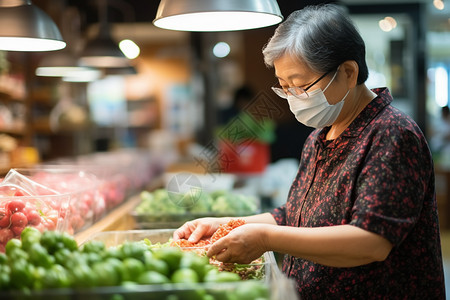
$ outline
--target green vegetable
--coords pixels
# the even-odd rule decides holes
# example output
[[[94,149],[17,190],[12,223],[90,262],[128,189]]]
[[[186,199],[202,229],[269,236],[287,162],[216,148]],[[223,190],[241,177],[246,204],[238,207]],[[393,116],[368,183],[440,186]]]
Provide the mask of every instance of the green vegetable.
[[[138,215],[159,215],[158,220],[164,221],[163,216],[177,215],[185,213],[202,214],[207,214],[211,213],[233,215],[241,215],[254,213],[258,210],[258,206],[256,197],[238,194],[223,190],[219,190],[208,193],[201,189],[197,188],[193,188],[184,194],[173,193],[163,189],[159,189],[152,192],[146,191],[142,191],[140,195],[141,201],[135,210]],[[169,216],[166,221],[171,221]]]
[[[221,271],[215,266],[209,263],[209,259],[205,256],[199,256],[193,252],[185,252],[178,248],[169,246],[170,242],[153,244],[147,240],[136,242],[127,242],[116,247],[106,248],[102,242],[94,241],[88,242],[82,247],[74,247],[75,240],[67,234],[55,232],[41,234],[33,230],[23,231],[23,241],[16,239],[11,239],[5,247],[6,253],[0,253],[0,297],[4,291],[14,290],[23,292],[27,296],[32,290],[39,290],[65,288],[72,288],[76,289],[97,287],[120,286],[131,291],[139,284],[160,284],[167,285],[167,290],[171,289],[171,284],[183,284],[189,287],[180,294],[176,292],[172,295],[181,299],[222,299],[210,294],[199,284],[203,282],[230,282],[242,279],[235,273]],[[227,293],[223,299],[231,299],[232,293]],[[243,265],[236,265],[236,270],[242,271]]]

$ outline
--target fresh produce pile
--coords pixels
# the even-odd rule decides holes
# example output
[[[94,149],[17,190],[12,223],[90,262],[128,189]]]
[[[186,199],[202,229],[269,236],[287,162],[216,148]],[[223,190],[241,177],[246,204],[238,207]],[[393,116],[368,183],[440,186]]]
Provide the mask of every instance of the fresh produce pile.
[[[14,238],[20,238],[21,232],[27,227],[32,227],[38,229],[39,231],[50,230],[55,230],[59,217],[58,210],[36,200],[25,201],[17,199],[19,200],[4,201],[0,201],[0,251],[1,253],[5,252],[5,247],[8,241]]]
[[[240,276],[234,272],[221,271],[215,266],[209,263],[207,257],[184,251],[177,247],[168,247],[152,244],[147,241],[127,242],[117,246],[106,248],[103,242],[92,240],[79,247],[73,237],[68,234],[54,231],[46,231],[42,233],[35,228],[27,227],[21,232],[21,239],[11,239],[6,245],[6,253],[0,253],[0,298],[17,293],[21,295],[31,295],[35,292],[64,288],[75,293],[98,287],[116,287],[121,286],[124,294],[133,291],[133,287],[144,285],[162,286],[163,296],[156,299],[186,299],[194,293],[195,299],[226,299],[230,300],[245,299],[269,299],[269,292],[263,281],[253,280],[242,281]],[[220,290],[221,285],[227,283],[240,282],[228,290]],[[176,292],[179,286],[183,287],[181,294]]]
[[[146,191],[142,191],[140,194],[141,201],[134,211],[139,215],[153,214],[164,215],[172,215],[189,213],[194,214],[235,215],[242,215],[256,212],[258,209],[257,199],[251,196],[233,193],[228,191],[220,190],[208,192],[199,188],[193,188],[186,193],[178,194],[170,192],[166,189],[158,189],[152,192]]]
[[[185,239],[181,239],[176,241],[171,241],[169,245],[178,247],[196,252],[199,255],[205,255],[209,245],[230,233],[234,229],[245,224],[245,221],[241,219],[232,219],[225,224],[221,224],[211,237],[199,241],[195,243],[189,241]],[[265,272],[264,267],[263,257],[261,257],[248,264],[224,263],[219,261],[214,258],[209,258],[209,263],[216,266],[221,271],[228,271],[239,275],[243,280],[250,279],[259,279],[263,278]]]

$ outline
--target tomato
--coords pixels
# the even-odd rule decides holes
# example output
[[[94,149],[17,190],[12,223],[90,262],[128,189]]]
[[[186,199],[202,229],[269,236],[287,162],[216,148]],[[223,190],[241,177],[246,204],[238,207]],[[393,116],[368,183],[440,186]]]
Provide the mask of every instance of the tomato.
[[[14,236],[19,237],[21,234],[25,227],[23,226],[18,225],[16,226],[11,226],[11,228],[10,228],[14,235]]]
[[[6,207],[11,213],[20,212],[25,208],[26,204],[21,200],[11,200],[6,206]]]
[[[33,210],[31,210],[26,213],[26,214],[28,221],[29,224],[35,226],[39,225],[40,224],[42,219],[40,215],[37,211]]]
[[[0,243],[5,244],[11,239],[14,237],[14,233],[9,229],[7,228],[3,228],[1,229],[0,230]]]
[[[11,214],[9,210],[5,208],[0,208],[0,227],[7,228],[5,227],[9,227],[10,223],[10,218]]]
[[[26,216],[23,212],[16,212],[12,214],[10,218],[11,224],[11,226],[17,226],[24,227],[28,224],[28,220]]]
[[[170,283],[170,282],[169,278],[168,278],[162,274],[154,271],[146,271],[138,276],[137,281],[140,284],[159,284]]]
[[[171,281],[174,283],[196,283],[200,281],[199,277],[195,271],[191,269],[187,268],[177,269],[171,276]]]

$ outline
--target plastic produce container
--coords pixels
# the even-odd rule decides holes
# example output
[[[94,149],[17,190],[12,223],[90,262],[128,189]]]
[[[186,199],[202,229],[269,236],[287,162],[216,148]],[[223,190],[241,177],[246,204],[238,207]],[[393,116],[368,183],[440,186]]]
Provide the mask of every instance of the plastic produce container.
[[[37,228],[41,231],[48,230],[64,231],[72,234],[84,229],[93,224],[96,206],[103,200],[98,192],[98,183],[94,175],[70,169],[11,169],[0,183],[0,251],[4,252],[4,247],[11,238],[19,238],[22,231],[25,227],[32,226]]]

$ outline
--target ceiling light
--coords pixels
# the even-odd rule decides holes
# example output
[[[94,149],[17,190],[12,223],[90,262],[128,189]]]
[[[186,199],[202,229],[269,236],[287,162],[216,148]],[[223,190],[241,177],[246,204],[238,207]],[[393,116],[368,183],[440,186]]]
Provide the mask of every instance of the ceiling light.
[[[441,10],[443,10],[445,7],[445,5],[443,1],[441,0],[435,0],[433,1],[433,5],[434,5],[436,9]]]
[[[63,49],[66,45],[62,38],[61,34],[58,28],[51,18],[40,9],[32,4],[30,0],[0,0],[0,50],[11,51],[50,51]]]
[[[107,18],[107,0],[103,0],[98,2],[99,4],[99,33],[97,37],[89,40],[82,53],[79,61],[82,66],[87,66],[101,68],[107,68],[111,67],[115,68],[120,67],[129,67],[129,59],[126,57],[112,37],[110,27]]]
[[[119,43],[119,47],[120,49],[128,59],[134,59],[138,57],[140,53],[140,49],[138,45],[134,42],[133,41],[128,39],[124,39]]]
[[[226,31],[243,30],[264,27],[274,25],[280,23],[283,19],[276,0],[243,0],[239,1],[221,0],[161,0],[155,20],[152,22],[155,26],[166,29],[186,31],[197,31],[201,32],[212,31]]]
[[[223,42],[218,42],[213,48],[213,53],[216,57],[221,58],[226,57],[230,52],[230,47],[227,43]]]
[[[397,27],[397,23],[395,19],[392,17],[391,17],[388,16],[383,19],[379,21],[379,26],[383,31],[388,32],[392,30]]]
[[[88,67],[80,66],[77,63],[77,59],[70,53],[65,50],[63,51],[54,53],[50,56],[44,57],[39,64],[38,68],[34,71],[37,76],[52,77],[63,77],[70,78],[70,81],[83,82],[95,80],[101,76],[101,72],[97,69]]]
[[[102,68],[113,67],[126,67],[130,64],[128,59],[113,40],[109,34],[110,33],[105,33],[92,40],[88,42],[81,56],[79,61],[82,66],[86,66]]]

